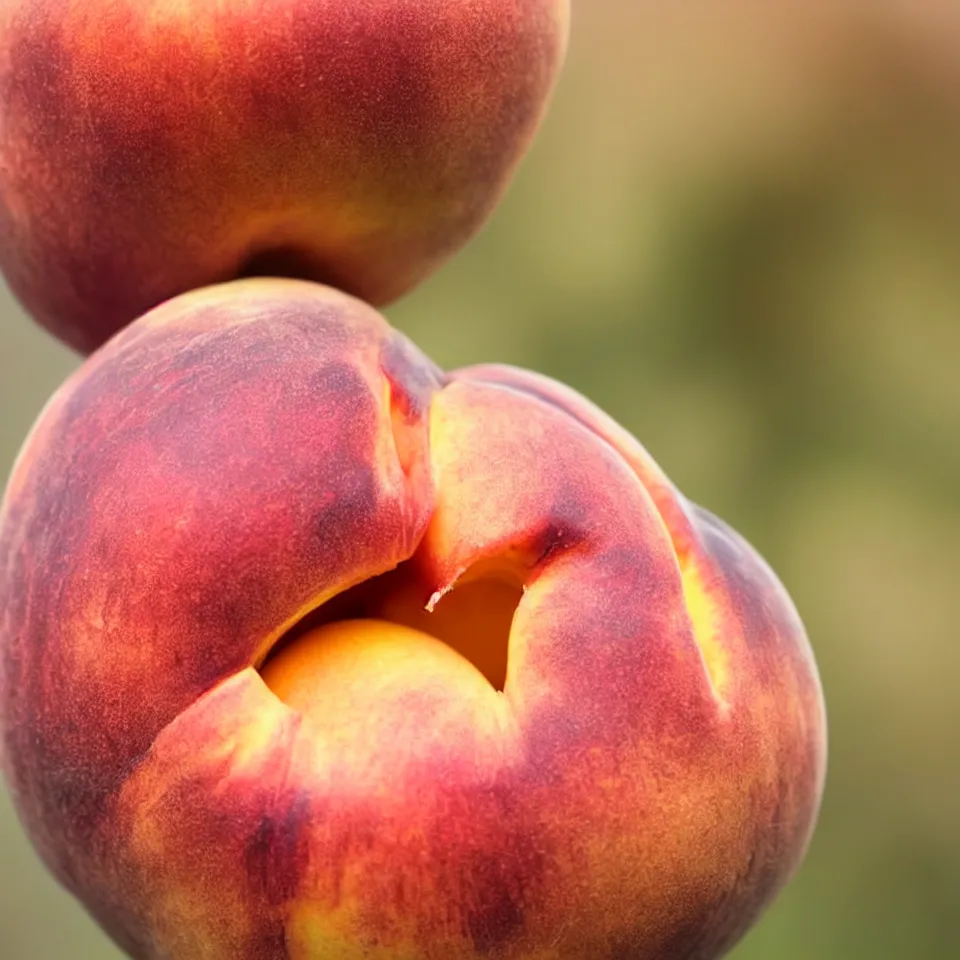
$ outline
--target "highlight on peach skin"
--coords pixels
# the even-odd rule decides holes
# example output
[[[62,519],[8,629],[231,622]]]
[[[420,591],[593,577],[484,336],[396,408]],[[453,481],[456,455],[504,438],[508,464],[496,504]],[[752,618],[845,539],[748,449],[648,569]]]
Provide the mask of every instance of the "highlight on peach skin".
[[[573,390],[536,374],[494,365],[443,373],[367,305],[329,288],[301,281],[248,279],[193,292],[150,311],[93,355],[50,401],[20,453],[0,513],[0,722],[5,770],[22,822],[47,865],[122,948],[141,960],[704,960],[722,956],[754,922],[799,866],[815,824],[825,776],[825,714],[817,671],[798,613],[773,573],[741,537],[678,493],[637,440]]]
[[[277,274],[323,281],[380,306],[398,298],[449,259],[487,220],[536,134],[566,56],[571,0],[52,0],[4,0],[0,5],[0,269],[29,314],[76,350],[88,354],[138,315],[176,294],[241,276]]]

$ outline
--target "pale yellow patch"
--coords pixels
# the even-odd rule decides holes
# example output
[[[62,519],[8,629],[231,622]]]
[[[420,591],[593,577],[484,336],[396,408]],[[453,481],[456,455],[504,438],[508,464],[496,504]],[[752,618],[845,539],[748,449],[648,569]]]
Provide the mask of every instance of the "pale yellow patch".
[[[292,908],[286,926],[286,948],[291,960],[420,960],[417,949],[410,943],[394,942],[388,944],[374,945],[358,940],[356,932],[355,910],[347,906],[331,912],[321,911],[311,904]]]
[[[681,570],[683,591],[695,641],[699,647],[711,684],[718,699],[725,704],[724,693],[729,681],[730,669],[730,653],[722,640],[723,618],[695,563],[686,563]]]

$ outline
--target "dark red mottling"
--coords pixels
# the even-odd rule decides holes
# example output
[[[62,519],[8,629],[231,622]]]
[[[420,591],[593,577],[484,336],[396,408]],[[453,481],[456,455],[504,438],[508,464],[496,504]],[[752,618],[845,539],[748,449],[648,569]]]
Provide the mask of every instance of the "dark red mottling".
[[[129,330],[103,350],[60,392],[46,412],[48,441],[19,464],[12,486],[25,484],[33,493],[8,500],[0,545],[4,620],[3,727],[13,788],[38,799],[25,810],[56,873],[71,883],[79,875],[106,798],[168,723],[202,692],[256,658],[266,637],[320,599],[395,565],[412,551],[429,516],[431,497],[428,470],[411,478],[379,452],[377,442],[392,435],[389,417],[380,407],[384,380],[377,363],[384,342],[394,336],[371,310],[268,290],[243,297],[243,309],[232,314],[214,294],[180,319],[163,326],[163,308],[149,328]],[[419,408],[420,458],[426,457],[425,398],[410,403]],[[71,837],[66,847],[45,837],[51,823]],[[423,370],[412,379],[422,387]]]
[[[816,667],[798,615],[777,578],[741,537],[679,494],[636,440],[570,389],[523,371],[488,367],[443,374],[372,310],[328,289],[290,281],[245,281],[176,300],[135,323],[85,364],[48,407],[21,455],[0,514],[0,724],[8,774],[26,828],[49,864],[132,956],[146,960],[303,960],[329,956],[449,960],[714,960],[740,938],[798,867],[815,823],[824,780],[825,719]],[[523,581],[502,695],[475,673],[375,672],[343,684],[345,711],[308,722],[269,690],[255,668],[293,620],[335,593],[366,602],[353,587],[405,562],[426,599],[479,565],[501,562]],[[712,619],[690,606],[692,576]]]
[[[250,272],[299,276],[332,284],[379,306],[400,296],[451,256],[487,219],[534,135],[555,82],[566,46],[568,0],[268,0],[223,2],[146,0],[16,0],[0,9],[0,265],[15,293],[40,323],[86,354],[135,317],[171,296]]]

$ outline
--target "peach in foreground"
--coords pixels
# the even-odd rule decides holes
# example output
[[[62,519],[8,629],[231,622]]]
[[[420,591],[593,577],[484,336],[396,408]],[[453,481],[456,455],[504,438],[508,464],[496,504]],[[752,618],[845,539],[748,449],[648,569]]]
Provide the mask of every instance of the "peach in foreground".
[[[367,305],[331,289],[300,281],[254,279],[207,288],[168,302],[138,320],[90,358],[48,404],[18,458],[0,514],[0,724],[7,777],[24,825],[44,861],[130,955],[144,960],[708,960],[723,955],[753,923],[798,867],[815,825],[825,775],[825,714],[817,669],[800,620],[782,585],[743,538],[678,493],[637,440],[573,390],[540,375],[497,365],[442,372]]]

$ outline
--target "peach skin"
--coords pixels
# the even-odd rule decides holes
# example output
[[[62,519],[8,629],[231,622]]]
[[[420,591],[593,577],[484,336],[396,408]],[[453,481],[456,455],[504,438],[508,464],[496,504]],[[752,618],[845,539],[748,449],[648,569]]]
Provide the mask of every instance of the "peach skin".
[[[49,402],[18,457],[0,512],[0,717],[5,771],[23,824],[48,866],[130,956],[143,960],[711,960],[724,954],[756,920],[801,863],[817,818],[827,762],[825,712],[817,670],[801,621],[779,580],[741,537],[679,493],[635,439],[573,390],[538,375],[495,365],[443,373],[365,303],[306,281],[256,278],[216,285],[169,301],[137,320],[86,361]]]
[[[567,48],[569,0],[24,0],[0,2],[0,267],[14,292],[35,319],[77,350],[87,354],[137,316],[171,296],[240,276],[268,274],[319,279],[380,306],[398,298],[436,269],[478,231],[493,210],[534,137],[553,90]]]

